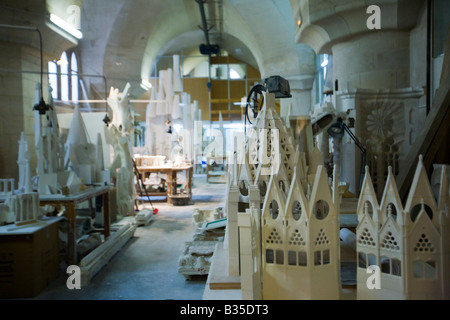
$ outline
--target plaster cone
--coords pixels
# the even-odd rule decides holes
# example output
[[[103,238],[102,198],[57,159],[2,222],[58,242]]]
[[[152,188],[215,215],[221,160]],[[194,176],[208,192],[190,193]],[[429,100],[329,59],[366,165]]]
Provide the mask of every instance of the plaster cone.
[[[225,133],[223,123],[223,119],[221,111],[219,111],[219,131],[220,131],[222,135],[222,139],[223,147],[222,154],[223,156],[226,152],[225,147],[226,149],[225,137]]]
[[[198,119],[196,119],[198,107],[198,101],[196,100],[194,100],[191,105],[191,119],[194,121]]]
[[[48,92],[48,104],[52,107],[48,112],[49,117],[51,121],[51,126],[52,126],[51,130],[52,138],[51,145],[52,143],[51,149],[53,166],[55,171],[59,171],[61,169],[58,158],[61,153],[59,145],[59,126],[56,109],[55,108],[52,94],[53,88],[49,85]]]
[[[164,79],[165,73],[162,69],[159,73],[159,84],[157,98],[159,100],[156,105],[156,115],[158,116],[167,114],[166,113],[166,102],[161,100],[165,100],[164,85]]]
[[[181,77],[180,66],[179,59],[179,55],[173,55],[173,88],[175,92],[182,92],[183,90],[183,85]]]
[[[180,105],[180,98],[178,94],[175,94],[173,98],[172,111],[172,117],[174,120],[182,117],[182,111]]]
[[[87,146],[89,143],[87,135],[86,130],[85,124],[82,118],[80,110],[78,105],[76,105],[74,111],[72,120],[66,142],[67,149],[68,151],[65,158],[65,165],[67,166],[71,154],[71,150],[74,150],[76,146]],[[75,162],[78,161],[75,159],[70,159]],[[74,163],[75,166],[79,163]]]
[[[96,163],[97,171],[99,172],[103,170],[104,170],[104,164],[103,149],[102,138],[100,133],[97,133],[96,155]]]
[[[21,137],[19,141],[19,147],[18,160],[17,162],[19,166],[19,190],[23,190],[23,192],[27,193],[32,192],[31,172],[30,163],[31,155],[28,148],[28,143],[24,132],[21,132]]]
[[[194,101],[192,104],[192,120],[197,121],[195,120],[199,120],[197,119],[198,111],[198,102],[199,101],[195,100]]]
[[[151,94],[150,101],[147,106],[146,111],[146,119],[148,119],[156,117],[156,103],[155,101],[157,97],[156,96],[156,89],[154,88],[151,89]]]
[[[34,123],[35,143],[36,148],[39,143],[39,141],[41,133],[41,119],[40,115],[38,111],[34,111],[35,123]],[[34,104],[33,106],[38,104],[40,100],[40,85],[41,84],[37,83],[35,85],[35,93]]]
[[[190,105],[188,102],[188,94],[185,92],[183,92],[182,97],[182,106],[183,114],[182,118],[183,122],[183,128],[187,130],[189,130],[189,125]]]
[[[166,101],[167,114],[172,114],[172,107],[174,91],[173,90],[173,77],[172,68],[171,70],[170,68],[166,70],[165,83],[165,87]]]
[[[156,117],[156,102],[153,101],[156,100],[156,91],[153,87],[152,89],[151,96],[149,104],[147,105],[146,114],[146,119],[145,140],[145,146],[149,153],[152,154],[153,147],[154,143],[154,136],[153,132],[154,130],[153,123]]]

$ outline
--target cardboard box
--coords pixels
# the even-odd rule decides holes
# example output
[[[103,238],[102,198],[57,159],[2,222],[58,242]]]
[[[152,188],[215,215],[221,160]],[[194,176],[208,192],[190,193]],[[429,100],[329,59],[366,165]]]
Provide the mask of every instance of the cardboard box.
[[[51,218],[48,220],[39,222],[25,226],[18,227],[13,224],[0,227],[0,298],[27,298],[36,296],[53,280],[57,277],[60,269],[59,243],[58,230],[58,222],[61,218]]]

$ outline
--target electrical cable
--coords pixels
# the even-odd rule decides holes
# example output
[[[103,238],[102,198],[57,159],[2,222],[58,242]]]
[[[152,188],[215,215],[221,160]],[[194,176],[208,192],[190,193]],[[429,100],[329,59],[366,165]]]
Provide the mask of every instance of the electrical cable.
[[[250,125],[253,123],[250,120],[248,113],[248,107],[249,107],[252,94],[257,93],[261,94],[264,91],[266,91],[266,89],[263,85],[259,84],[257,84],[251,89],[247,97],[245,113],[244,118],[244,129],[246,133],[246,131],[247,119]],[[254,107],[252,108],[254,112],[254,116],[256,119],[256,116],[258,108],[257,102],[257,98],[255,96],[254,101]],[[263,105],[263,102],[260,104]]]

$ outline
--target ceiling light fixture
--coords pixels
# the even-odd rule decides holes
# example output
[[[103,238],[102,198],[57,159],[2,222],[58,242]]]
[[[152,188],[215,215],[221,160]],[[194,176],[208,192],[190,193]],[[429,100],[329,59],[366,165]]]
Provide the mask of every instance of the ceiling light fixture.
[[[75,28],[64,20],[54,14],[50,14],[50,21],[65,31],[73,36],[78,39],[82,39],[84,37],[83,36],[82,32]]]
[[[148,90],[152,88],[152,84],[148,81],[144,79],[142,79],[141,82],[140,87],[141,85],[141,88],[147,91]]]

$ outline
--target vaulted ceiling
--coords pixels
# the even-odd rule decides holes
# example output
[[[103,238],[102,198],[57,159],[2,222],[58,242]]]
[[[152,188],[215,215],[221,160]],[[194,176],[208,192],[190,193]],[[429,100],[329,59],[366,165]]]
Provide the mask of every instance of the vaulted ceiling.
[[[155,65],[161,57],[176,54],[184,56],[199,55],[199,45],[206,43],[205,34],[199,27],[203,25],[199,5],[204,5],[210,43],[218,45],[230,55],[251,65],[260,71],[262,77],[273,75],[291,76],[314,72],[314,52],[309,46],[295,43],[295,32],[296,22],[292,12],[291,1],[285,0],[204,0],[204,4],[199,0],[37,0],[5,0],[0,4],[2,24],[35,26],[42,30],[45,60],[58,59],[62,52],[71,47],[78,53],[82,73],[105,76],[109,86],[123,87],[129,81],[132,85],[131,94],[136,97],[141,95],[139,84],[142,79],[148,79],[156,75],[154,71]],[[80,28],[84,37],[76,43],[71,42],[55,32],[47,22],[49,13],[56,13],[62,18],[67,20],[71,17],[67,9],[74,5],[81,9]],[[37,35],[31,35],[20,31],[0,30],[0,40],[23,43],[38,47]]]
[[[84,36],[79,45],[84,73],[104,74],[111,83],[120,87],[124,80],[135,82],[155,76],[155,64],[160,57],[175,54],[186,56],[199,54],[199,45],[206,43],[205,33],[200,29],[202,22],[199,3],[195,0],[85,0],[82,5],[81,20],[81,30]],[[306,72],[310,73],[313,67],[313,60],[310,55],[303,58],[309,59],[307,64],[301,62],[305,45],[295,43],[295,23],[290,2],[275,0],[207,0],[204,5],[207,22],[210,29],[208,35],[211,44],[216,44],[233,56],[257,68],[263,77],[277,74],[285,76],[296,75]]]

